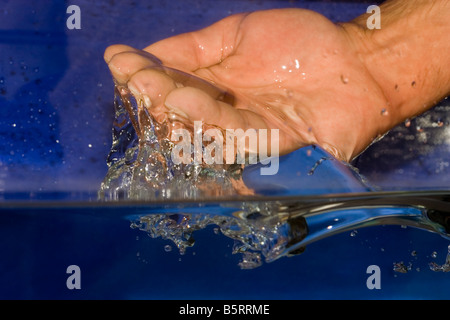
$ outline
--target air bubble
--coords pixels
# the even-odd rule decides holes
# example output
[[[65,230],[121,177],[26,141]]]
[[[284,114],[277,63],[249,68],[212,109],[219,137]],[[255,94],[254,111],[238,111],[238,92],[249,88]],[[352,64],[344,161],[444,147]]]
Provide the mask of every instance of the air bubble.
[[[168,245],[165,245],[164,247],[164,251],[167,252],[173,251],[172,250],[172,246]]]

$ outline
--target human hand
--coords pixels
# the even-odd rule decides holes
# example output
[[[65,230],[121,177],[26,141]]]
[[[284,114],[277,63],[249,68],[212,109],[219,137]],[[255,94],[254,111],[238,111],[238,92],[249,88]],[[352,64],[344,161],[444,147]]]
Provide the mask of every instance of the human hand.
[[[386,96],[386,90],[369,69],[361,51],[366,39],[354,28],[334,24],[324,17],[314,12],[300,9],[285,9],[264,11],[230,16],[204,29],[162,40],[143,49],[159,58],[165,66],[186,72],[228,89],[236,98],[233,102],[215,97],[194,85],[186,83],[182,86],[171,76],[155,67],[155,61],[138,50],[122,45],[110,46],[105,53],[105,59],[116,81],[120,84],[127,85],[134,95],[145,102],[148,109],[162,121],[167,111],[179,114],[192,121],[197,120],[226,129],[279,129],[279,152],[283,154],[311,144],[319,145],[339,159],[348,161],[356,156],[375,140],[401,121],[406,118]]]

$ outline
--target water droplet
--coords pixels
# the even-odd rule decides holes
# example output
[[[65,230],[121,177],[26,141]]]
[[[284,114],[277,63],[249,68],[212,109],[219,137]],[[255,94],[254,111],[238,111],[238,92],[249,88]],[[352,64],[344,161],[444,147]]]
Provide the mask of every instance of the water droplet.
[[[414,87],[416,86],[416,81],[412,81],[411,86]]]
[[[437,252],[435,251],[433,252],[432,252],[431,256],[432,258],[436,258],[437,256]]]
[[[347,84],[349,81],[349,79],[343,75],[341,75],[341,82],[345,84]]]
[[[405,122],[405,127],[408,127],[406,128],[410,127],[411,123],[411,120],[410,119],[406,119]]]
[[[172,247],[169,245],[165,245],[164,248],[165,251],[168,252],[172,251]]]
[[[383,116],[387,116],[388,115],[388,111],[385,109],[387,108],[383,108],[381,111],[381,115]]]
[[[403,261],[395,263],[394,262],[393,271],[401,273],[406,273],[408,272],[408,268],[403,262]]]
[[[410,253],[412,254],[410,255],[415,257],[417,254],[418,253],[414,250]]]
[[[399,91],[399,87],[398,84],[395,84],[394,90],[395,89],[397,91]]]
[[[350,234],[351,237],[355,237],[358,232],[356,231],[358,230],[353,230]]]

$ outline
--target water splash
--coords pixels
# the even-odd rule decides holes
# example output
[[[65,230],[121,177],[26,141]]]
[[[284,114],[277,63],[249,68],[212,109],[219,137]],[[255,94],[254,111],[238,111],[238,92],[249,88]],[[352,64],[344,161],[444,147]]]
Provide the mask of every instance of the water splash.
[[[357,229],[377,225],[404,225],[431,231],[450,239],[448,222],[442,222],[442,218],[449,215],[445,212],[437,214],[436,211],[425,209],[420,203],[425,204],[432,200],[435,205],[440,206],[446,202],[439,202],[434,199],[421,199],[416,195],[405,195],[389,199],[385,196],[379,198],[368,196],[359,198],[327,200],[310,198],[287,201],[252,201],[211,205],[206,208],[197,207],[193,208],[186,205],[182,208],[167,208],[163,211],[157,211],[143,216],[139,216],[132,220],[131,227],[147,233],[152,238],[161,238],[172,241],[182,255],[187,250],[195,245],[194,232],[213,225],[213,232],[234,240],[232,254],[240,255],[239,267],[243,269],[252,269],[260,266],[265,262],[272,262],[281,258],[301,254],[310,243],[344,232],[351,232],[355,235]],[[394,272],[408,273],[412,268],[412,264],[394,263]],[[445,265],[430,264],[431,270],[447,272],[450,264],[450,254]],[[414,199],[419,202],[408,205]],[[413,256],[418,255],[414,250]]]
[[[269,204],[259,204],[243,205],[241,211],[236,211],[232,216],[208,214],[193,214],[185,213],[163,214],[153,214],[140,217],[131,223],[131,228],[143,231],[153,238],[159,238],[172,241],[181,255],[185,254],[187,249],[195,245],[193,233],[212,225],[216,226],[214,231],[234,240],[232,254],[241,254],[241,260],[238,265],[243,269],[251,269],[261,266],[263,261],[270,262],[275,260],[284,255],[284,251],[305,238],[308,233],[308,230],[305,219],[301,216],[289,219],[283,214],[276,216],[263,209]],[[288,254],[292,255],[300,253],[304,250],[298,248]]]
[[[126,87],[116,86],[114,103],[115,111],[115,117],[113,125],[113,141],[107,162],[109,169],[101,185],[99,193],[99,199],[106,200],[114,200],[127,199],[136,200],[187,199],[195,199],[219,196],[229,196],[241,194],[250,194],[251,190],[247,189],[243,183],[241,176],[244,165],[207,165],[204,163],[174,164],[171,152],[175,144],[170,139],[171,127],[188,126],[187,121],[183,123],[178,116],[170,115],[162,122],[157,122],[144,105],[142,101],[137,100]],[[194,159],[194,146],[192,146],[191,158]]]
[[[430,262],[429,265],[429,266],[432,271],[441,272],[450,272],[450,244],[448,247],[448,252],[446,258],[446,260],[444,264],[440,265],[434,262]]]

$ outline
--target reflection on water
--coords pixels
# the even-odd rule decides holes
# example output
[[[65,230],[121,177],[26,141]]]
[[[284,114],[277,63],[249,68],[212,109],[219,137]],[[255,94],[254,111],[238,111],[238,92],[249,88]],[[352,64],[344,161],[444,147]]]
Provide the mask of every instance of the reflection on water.
[[[302,216],[294,217],[287,219],[286,215],[282,213],[275,215],[261,211],[259,207],[235,212],[232,216],[205,214],[198,213],[192,214],[175,213],[171,214],[154,214],[141,217],[131,223],[131,227],[145,232],[153,238],[159,237],[172,241],[179,250],[180,254],[184,254],[187,248],[194,245],[194,232],[212,225],[216,226],[215,232],[220,233],[234,240],[232,254],[242,254],[239,266],[244,269],[256,268],[262,264],[263,258],[267,261],[272,261],[285,254],[285,251],[305,238],[308,233],[306,222]],[[294,249],[288,255],[300,253],[303,249]]]
[[[414,227],[433,232],[450,239],[450,208],[446,194],[438,194],[420,194],[370,195],[347,197],[338,197],[334,199],[316,198],[267,202],[249,202],[230,204],[217,204],[217,207],[229,207],[225,214],[210,207],[207,213],[202,213],[203,209],[196,209],[194,213],[188,208],[172,210],[168,209],[163,213],[154,213],[137,217],[131,223],[131,227],[139,229],[153,238],[159,237],[172,241],[182,255],[195,243],[194,232],[212,225],[216,226],[214,230],[235,241],[231,253],[241,255],[240,268],[247,269],[258,267],[264,262],[271,262],[283,257],[301,254],[309,244],[324,238],[347,231],[356,234],[358,228],[390,224]],[[450,271],[450,252],[445,264],[430,263],[430,270],[446,272]],[[396,272],[408,272],[408,266],[398,263],[393,266]]]

